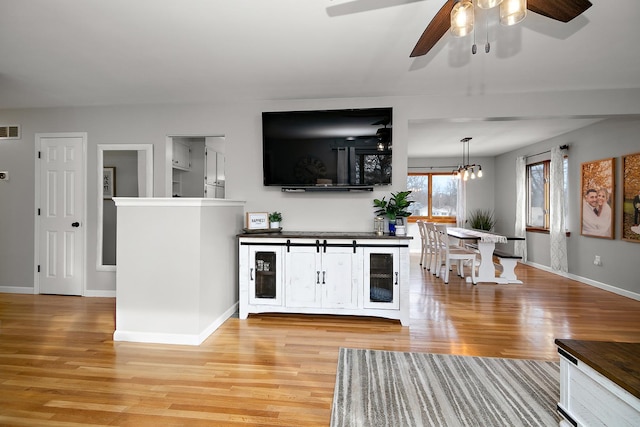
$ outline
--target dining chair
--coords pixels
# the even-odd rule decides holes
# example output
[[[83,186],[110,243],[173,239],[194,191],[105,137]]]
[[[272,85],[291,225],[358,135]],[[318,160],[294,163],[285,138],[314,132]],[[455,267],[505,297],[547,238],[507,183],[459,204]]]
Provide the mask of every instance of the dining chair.
[[[444,281],[447,285],[449,281],[449,275],[452,265],[452,261],[455,262],[457,269],[457,274],[464,279],[464,262],[468,261],[470,265],[472,282],[475,286],[476,282],[475,269],[476,253],[461,246],[451,244],[447,232],[447,224],[435,224],[436,234],[441,248],[442,258],[440,262],[437,266],[438,271],[436,275],[439,278],[439,271],[444,263],[445,268],[444,277]]]
[[[439,270],[438,266],[442,266],[442,249],[437,234],[435,223],[431,222],[426,222],[424,223],[427,242],[427,263],[426,261],[427,269],[433,274],[439,276]]]
[[[426,251],[427,241],[425,224],[423,220],[417,220],[416,222],[416,226],[417,224],[421,239],[421,253],[420,262],[419,264],[424,268],[422,269],[426,268],[423,263],[426,259]]]

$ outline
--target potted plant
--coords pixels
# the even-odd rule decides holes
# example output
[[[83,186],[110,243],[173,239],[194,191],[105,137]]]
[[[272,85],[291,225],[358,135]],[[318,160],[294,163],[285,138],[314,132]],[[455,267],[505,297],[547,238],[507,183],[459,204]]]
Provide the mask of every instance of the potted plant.
[[[494,213],[489,210],[477,209],[470,212],[469,217],[467,221],[471,229],[476,229],[490,231],[494,228],[495,224]]]
[[[269,214],[270,229],[271,228],[278,228],[280,227],[280,223],[282,220],[282,215],[281,213],[276,211]]]
[[[389,224],[389,232],[391,235],[395,235],[395,227],[398,220],[403,221],[403,218],[410,216],[412,214],[407,209],[414,202],[407,199],[411,191],[401,191],[396,193],[391,193],[391,198],[387,201],[384,196],[382,199],[374,199],[373,206],[376,208],[375,215],[385,216],[388,220]]]

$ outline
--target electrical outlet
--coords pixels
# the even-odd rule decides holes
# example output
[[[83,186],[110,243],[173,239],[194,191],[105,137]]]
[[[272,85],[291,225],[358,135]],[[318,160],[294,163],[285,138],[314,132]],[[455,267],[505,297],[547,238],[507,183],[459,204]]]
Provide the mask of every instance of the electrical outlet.
[[[596,255],[593,262],[595,266],[602,266],[602,264],[601,257],[598,255]]]
[[[8,171],[0,171],[0,181],[8,181],[9,179],[9,175]]]

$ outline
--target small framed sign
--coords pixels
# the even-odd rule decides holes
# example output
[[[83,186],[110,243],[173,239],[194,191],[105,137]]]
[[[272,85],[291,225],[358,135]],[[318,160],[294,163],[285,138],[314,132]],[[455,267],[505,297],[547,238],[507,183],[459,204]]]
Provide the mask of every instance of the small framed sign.
[[[268,229],[269,227],[268,213],[246,212],[246,228],[251,230],[260,229]]]

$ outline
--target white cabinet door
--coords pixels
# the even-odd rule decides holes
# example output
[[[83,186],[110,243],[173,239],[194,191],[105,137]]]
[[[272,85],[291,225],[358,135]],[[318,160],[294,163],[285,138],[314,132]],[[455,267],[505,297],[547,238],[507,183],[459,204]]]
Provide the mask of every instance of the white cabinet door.
[[[225,182],[225,158],[224,154],[217,152],[210,147],[206,147],[205,162],[205,181],[207,185],[223,186]]]
[[[400,283],[399,248],[364,248],[364,284],[363,288],[364,292],[364,308],[389,309],[399,309],[400,305],[399,297]]]
[[[329,247],[322,254],[321,284],[322,290],[322,306],[326,308],[357,308],[358,304],[358,291],[360,288],[359,271],[358,264],[362,265],[361,258],[354,252],[353,248]]]
[[[302,308],[356,308],[358,304],[358,291],[360,283],[358,266],[361,262],[359,256],[354,252],[352,247],[332,247],[330,243],[327,247],[313,245],[299,247],[291,246],[285,256],[286,280],[286,306]]]
[[[249,276],[249,303],[257,305],[270,305],[281,306],[283,299],[282,295],[283,267],[282,246],[257,246],[248,246],[249,256],[248,271],[240,272]]]
[[[217,152],[219,153],[216,153],[216,179],[217,185],[224,185],[225,183],[226,178],[225,171],[225,155],[221,153]]]
[[[173,141],[173,155],[172,166],[175,168],[186,170],[190,169],[191,165],[190,147],[184,143],[177,141]]]
[[[317,246],[306,246],[304,247],[290,247],[286,253],[285,257],[286,271],[286,307],[309,308],[322,307],[321,286],[322,277],[320,252],[319,254]]]

